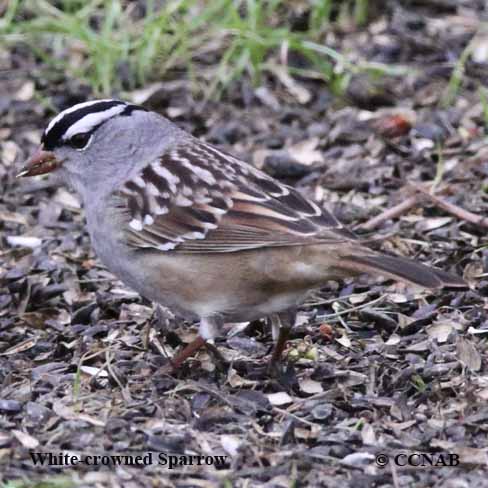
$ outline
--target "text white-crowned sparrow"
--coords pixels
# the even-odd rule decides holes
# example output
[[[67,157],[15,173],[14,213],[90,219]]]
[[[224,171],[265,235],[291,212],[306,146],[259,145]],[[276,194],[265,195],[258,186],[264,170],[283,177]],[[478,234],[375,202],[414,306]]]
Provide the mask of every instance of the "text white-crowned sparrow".
[[[171,309],[183,318],[200,320],[200,338],[179,355],[178,364],[206,341],[212,341],[218,334],[223,321],[239,322],[277,315],[282,317],[302,302],[309,291],[320,287],[328,281],[364,273],[381,275],[416,284],[426,288],[466,287],[461,278],[407,259],[378,254],[367,247],[327,211],[304,197],[296,190],[281,183],[252,166],[188,134],[161,116],[142,107],[116,100],[98,100],[79,104],[63,111],[50,122],[43,134],[39,151],[29,160],[19,176],[30,176],[55,171],[80,194],[84,205],[89,233],[98,256],[111,271],[140,294]],[[274,360],[280,356],[286,338],[283,332],[275,349]]]

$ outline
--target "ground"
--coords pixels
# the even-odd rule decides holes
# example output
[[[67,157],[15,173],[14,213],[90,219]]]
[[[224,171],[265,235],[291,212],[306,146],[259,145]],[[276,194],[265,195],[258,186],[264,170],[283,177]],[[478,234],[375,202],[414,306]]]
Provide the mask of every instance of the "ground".
[[[481,2],[436,1],[412,3],[407,9],[392,1],[363,28],[341,29],[328,40],[354,63],[358,60],[403,67],[402,75],[372,77],[356,71],[342,97],[332,92],[324,82],[306,77],[266,76],[257,88],[245,77],[234,82],[219,100],[204,100],[185,75],[123,94],[172,119],[177,125],[249,161],[320,202],[361,235],[374,238],[376,247],[463,275],[471,288],[465,291],[422,291],[380,279],[329,283],[302,307],[285,355],[287,365],[281,375],[271,377],[266,370],[272,344],[270,327],[263,321],[229,328],[216,345],[230,365],[217,368],[208,352],[201,352],[175,373],[164,372],[170,356],[197,335],[195,324],[185,323],[129,290],[102,266],[92,250],[77,196],[52,180],[20,181],[14,178],[24,159],[33,151],[48,120],[58,110],[92,97],[91,89],[70,77],[47,78],[41,62],[22,44],[1,52],[0,91],[0,186],[0,480],[4,487],[49,486],[287,487],[291,486],[364,487],[440,486],[454,488],[487,486],[488,378],[488,255],[487,250],[488,168],[486,83],[488,79],[486,13]],[[76,455],[162,453],[228,456],[222,465],[169,467],[155,462],[145,466],[34,466],[30,452]]]

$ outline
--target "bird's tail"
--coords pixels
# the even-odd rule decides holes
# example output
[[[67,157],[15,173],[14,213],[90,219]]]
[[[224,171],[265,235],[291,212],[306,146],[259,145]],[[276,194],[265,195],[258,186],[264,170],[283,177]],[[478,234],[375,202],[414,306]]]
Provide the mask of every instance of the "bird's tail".
[[[467,288],[467,283],[459,276],[445,272],[439,269],[427,266],[406,258],[377,254],[367,254],[363,255],[352,255],[344,256],[341,262],[341,267],[361,273],[381,275],[430,289],[451,288]]]

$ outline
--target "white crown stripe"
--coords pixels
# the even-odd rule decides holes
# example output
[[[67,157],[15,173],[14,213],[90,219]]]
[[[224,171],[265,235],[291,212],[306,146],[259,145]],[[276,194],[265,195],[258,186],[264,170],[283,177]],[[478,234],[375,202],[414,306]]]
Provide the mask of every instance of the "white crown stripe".
[[[75,105],[63,111],[51,120],[47,127],[45,131],[46,135],[51,130],[53,126],[67,115],[76,111],[92,105],[97,104],[104,102],[110,102],[114,100],[108,99],[101,99],[103,100],[98,100],[85,102]]]
[[[125,110],[126,106],[121,104],[110,108],[104,111],[89,114],[85,116],[72,125],[68,129],[63,136],[63,139],[66,140],[70,138],[76,134],[88,132],[97,126]]]

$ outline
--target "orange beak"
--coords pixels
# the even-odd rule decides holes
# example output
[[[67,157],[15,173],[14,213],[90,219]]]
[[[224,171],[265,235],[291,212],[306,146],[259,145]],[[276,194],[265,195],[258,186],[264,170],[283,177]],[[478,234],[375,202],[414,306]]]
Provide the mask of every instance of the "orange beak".
[[[48,173],[58,168],[62,164],[58,161],[53,153],[49,151],[45,151],[41,145],[39,149],[28,160],[25,164],[22,170],[16,175],[17,177],[32,176]]]

